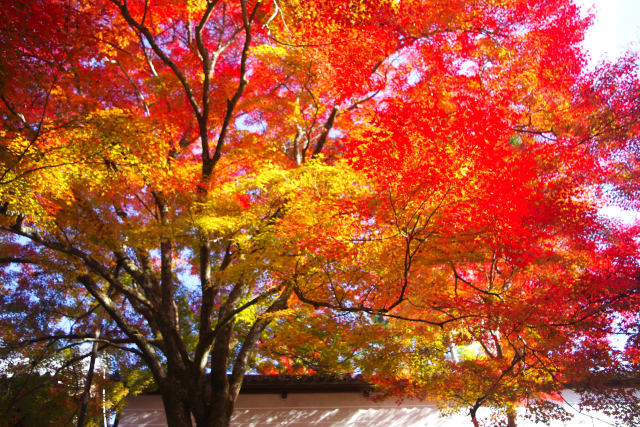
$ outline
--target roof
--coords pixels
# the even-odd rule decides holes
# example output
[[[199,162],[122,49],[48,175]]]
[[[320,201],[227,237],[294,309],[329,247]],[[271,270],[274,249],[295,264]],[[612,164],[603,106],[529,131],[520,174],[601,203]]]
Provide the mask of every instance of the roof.
[[[247,394],[270,393],[281,394],[285,398],[287,393],[315,393],[358,392],[368,396],[373,390],[372,386],[362,379],[362,375],[352,376],[347,374],[341,375],[324,374],[308,375],[268,375],[246,374],[244,377],[240,393]],[[160,394],[158,388],[142,393],[148,395]]]
[[[371,389],[370,385],[362,379],[360,375],[356,376],[346,375],[245,375],[241,391],[241,393],[283,393],[294,392],[298,393],[303,392],[307,393],[320,392],[360,392],[368,394]]]

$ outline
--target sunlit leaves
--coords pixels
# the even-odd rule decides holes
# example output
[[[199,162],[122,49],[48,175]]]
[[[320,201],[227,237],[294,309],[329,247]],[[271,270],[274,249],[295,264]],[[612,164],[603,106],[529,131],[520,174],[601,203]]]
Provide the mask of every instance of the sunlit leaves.
[[[638,363],[637,333],[621,353],[607,341],[617,322],[637,327],[637,230],[602,220],[597,213],[613,187],[632,206],[637,168],[638,84],[633,57],[590,74],[583,72],[584,56],[578,45],[589,22],[567,0],[387,1],[156,1],[130,0],[126,2],[43,2],[5,8],[2,23],[0,170],[1,256],[13,266],[2,269],[4,340],[18,341],[30,331],[92,333],[99,306],[109,308],[105,334],[119,342],[109,344],[144,360],[167,389],[179,386],[194,417],[212,413],[209,407],[196,408],[214,388],[193,386],[230,371],[233,357],[245,357],[265,329],[250,369],[295,373],[359,370],[384,393],[429,397],[453,408],[488,406],[512,416],[516,406],[538,399],[533,415],[543,420],[545,411],[564,417],[545,401],[572,381],[585,381],[593,373],[614,374]],[[149,379],[122,360],[131,370],[131,381],[142,386]],[[127,390],[114,387],[114,408]],[[27,322],[19,307],[40,313]]]

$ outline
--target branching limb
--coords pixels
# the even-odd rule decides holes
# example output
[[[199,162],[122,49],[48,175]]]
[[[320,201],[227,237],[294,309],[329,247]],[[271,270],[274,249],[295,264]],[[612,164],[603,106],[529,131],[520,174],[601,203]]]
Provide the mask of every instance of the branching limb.
[[[203,161],[203,181],[208,182],[214,168],[221,156],[223,147],[225,143],[227,134],[233,118],[235,108],[243,94],[248,83],[247,74],[247,70],[249,51],[252,39],[252,25],[261,2],[257,3],[253,10],[249,13],[246,0],[241,0],[242,17],[245,34],[245,39],[241,54],[239,84],[232,98],[227,100],[227,106],[225,114],[218,137],[214,153],[211,157],[210,161]]]
[[[263,317],[256,321],[251,327],[244,340],[235,360],[231,375],[230,394],[234,398],[238,395],[247,365],[248,356],[253,349],[265,328],[272,319],[268,317]],[[292,294],[293,289],[293,285],[286,285],[278,298],[265,312],[266,315],[280,311],[287,308],[289,298]]]
[[[304,293],[298,286],[294,285],[293,287],[293,291],[300,301],[315,307],[322,307],[338,311],[353,313],[366,313],[371,315],[375,315],[412,322],[423,323],[443,328],[447,324],[464,319],[478,317],[484,317],[479,315],[463,315],[440,321],[434,321],[422,318],[417,318],[406,316],[392,314],[388,313],[388,308],[382,307],[369,307],[361,305],[357,306],[346,306],[343,304],[338,303],[336,304],[325,301],[320,301],[307,297]]]
[[[192,89],[185,75],[165,52],[160,47],[148,28],[142,23],[137,22],[132,16],[127,6],[126,1],[120,2],[117,0],[111,0],[118,8],[121,14],[130,27],[135,30],[144,37],[158,57],[162,60],[162,62],[170,68],[183,87],[187,99],[193,110],[195,115],[199,121],[202,116],[202,112],[196,100]]]
[[[321,135],[319,139],[313,152],[312,157],[313,158],[317,157],[321,152],[327,140],[329,132],[330,132],[335,122],[335,119],[339,111],[338,106],[334,106],[327,120],[324,125],[324,130]]]
[[[98,285],[94,278],[87,274],[83,274],[78,277],[78,281],[81,282],[92,295],[104,308],[109,315],[126,335],[131,338],[141,351],[143,357],[156,378],[160,379],[165,378],[166,374],[160,362],[160,359],[155,349],[149,341],[141,332],[131,325],[109,296]]]

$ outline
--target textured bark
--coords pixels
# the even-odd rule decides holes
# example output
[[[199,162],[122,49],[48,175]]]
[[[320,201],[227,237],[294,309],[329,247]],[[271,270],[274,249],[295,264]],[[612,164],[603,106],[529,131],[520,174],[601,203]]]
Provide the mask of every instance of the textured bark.
[[[479,423],[477,419],[477,410],[479,409],[479,405],[477,404],[470,408],[469,413],[472,423],[474,427],[479,427]]]
[[[101,337],[102,331],[102,324],[104,316],[104,310],[100,309],[95,329],[93,334],[95,339],[92,345],[89,368],[88,369],[86,380],[81,403],[81,406],[77,422],[77,426],[80,427],[84,426],[85,422],[86,414],[91,393],[91,390],[95,368],[95,364],[98,356],[99,344],[97,340]]]
[[[92,345],[91,355],[90,362],[87,375],[81,403],[81,406],[77,422],[77,426],[80,427],[84,426],[86,414],[91,393],[91,388],[93,380],[94,373],[98,350],[98,342],[94,341]],[[99,338],[99,327],[96,332],[96,339]]]
[[[168,427],[191,427],[193,426],[189,407],[186,401],[180,398],[181,394],[180,385],[175,383],[171,386],[165,384],[162,391],[162,396],[166,417]]]
[[[507,412],[507,427],[516,427],[516,416],[517,416],[514,410],[513,409],[509,409]]]

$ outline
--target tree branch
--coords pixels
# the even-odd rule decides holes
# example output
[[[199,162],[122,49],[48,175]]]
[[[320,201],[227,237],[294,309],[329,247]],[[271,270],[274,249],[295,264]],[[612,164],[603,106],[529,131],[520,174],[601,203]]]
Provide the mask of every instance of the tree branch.
[[[322,150],[327,140],[328,135],[334,124],[337,115],[339,110],[337,105],[333,107],[333,108],[327,120],[324,125],[324,130],[321,135],[312,154],[312,158],[316,158]]]
[[[200,120],[202,116],[201,110],[196,101],[191,87],[186,77],[173,61],[167,55],[160,47],[151,33],[148,28],[141,23],[139,23],[133,18],[128,9],[126,2],[120,3],[116,0],[110,0],[117,6],[126,22],[134,29],[143,35],[157,56],[169,67],[180,82],[184,90],[188,101],[192,108],[197,119]]]
[[[252,39],[251,27],[256,15],[258,9],[261,3],[257,3],[250,15],[248,13],[246,0],[241,0],[242,16],[245,33],[245,41],[242,49],[240,65],[240,81],[236,91],[231,99],[227,100],[227,107],[226,111],[216,145],[215,150],[210,162],[203,162],[203,181],[208,182],[211,176],[213,169],[221,157],[222,151],[228,131],[230,125],[233,117],[233,113],[248,83],[247,76],[247,66],[249,51]]]

